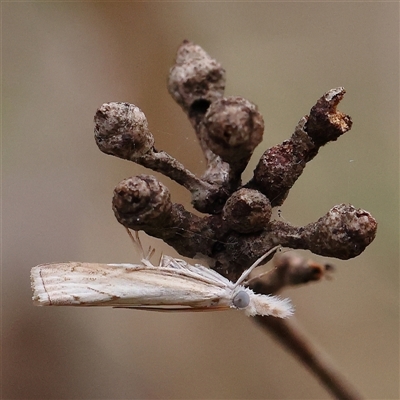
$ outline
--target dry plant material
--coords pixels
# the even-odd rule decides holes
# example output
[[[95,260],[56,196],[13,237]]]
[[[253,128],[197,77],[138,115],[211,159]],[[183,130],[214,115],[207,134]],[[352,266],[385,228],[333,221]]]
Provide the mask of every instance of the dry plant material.
[[[261,157],[249,182],[242,183],[242,174],[254,150],[261,143],[264,130],[264,121],[255,104],[241,97],[224,97],[225,81],[225,70],[200,47],[185,40],[178,49],[175,63],[169,72],[168,91],[190,120],[206,161],[206,168],[202,177],[197,177],[172,156],[155,148],[155,141],[143,112],[134,104],[112,102],[103,104],[95,113],[95,139],[100,150],[105,153],[129,160],[165,175],[186,188],[191,194],[193,207],[204,216],[197,216],[171,200],[169,189],[152,175],[139,175],[128,178],[119,183],[114,190],[113,209],[117,220],[126,227],[136,231],[143,230],[148,234],[161,239],[176,249],[181,255],[189,257],[202,256],[210,261],[210,267],[233,282],[258,259],[276,245],[297,249],[306,249],[318,255],[346,260],[358,256],[375,238],[378,223],[369,212],[349,204],[335,205],[316,221],[300,227],[278,220],[271,220],[272,208],[282,205],[309,161],[315,157],[321,147],[336,140],[351,129],[352,118],[336,109],[346,90],[342,87],[327,90],[311,109],[309,115],[302,117],[291,136],[283,142],[266,150]],[[296,285],[318,280],[331,269],[315,263],[288,259],[279,261],[274,270],[264,279],[253,280],[249,283],[255,291],[264,294],[272,294],[288,286]],[[263,325],[272,332],[286,331],[283,343],[309,366],[319,376],[309,359],[309,348],[304,358],[304,339],[296,340],[296,329],[288,329],[290,321],[271,319]],[[329,389],[341,398],[358,398],[344,383],[344,378],[324,366],[322,375],[335,378]]]
[[[330,90],[321,97],[311,109],[310,114],[301,118],[290,138],[264,152],[249,183],[242,183],[241,176],[254,150],[261,142],[264,129],[263,118],[254,104],[240,97],[224,97],[225,70],[200,47],[185,40],[178,50],[175,64],[170,70],[168,89],[174,100],[180,105],[192,124],[207,163],[203,176],[197,177],[172,156],[163,151],[157,150],[144,113],[135,105],[115,102],[103,104],[95,114],[95,140],[101,151],[134,162],[163,174],[186,188],[191,193],[193,207],[205,216],[199,217],[171,200],[169,189],[152,175],[139,175],[128,178],[119,183],[114,190],[113,209],[117,220],[126,227],[136,231],[142,230],[152,236],[160,238],[173,247],[183,256],[192,257],[201,255],[212,261],[210,267],[234,281],[261,256],[276,245],[297,249],[307,249],[318,255],[346,259],[358,256],[375,238],[377,223],[369,212],[349,204],[338,204],[315,222],[299,227],[277,220],[271,220],[271,208],[282,205],[292,187],[307,165],[317,154],[321,146],[336,140],[351,129],[352,122],[349,116],[337,110],[338,104],[345,94],[345,89],[341,87]]]

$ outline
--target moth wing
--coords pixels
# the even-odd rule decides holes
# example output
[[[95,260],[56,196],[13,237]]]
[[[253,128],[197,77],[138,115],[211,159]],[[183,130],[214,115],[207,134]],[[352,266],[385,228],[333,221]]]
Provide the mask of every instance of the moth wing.
[[[186,307],[204,307],[225,306],[229,305],[231,292],[229,288],[221,284],[217,284],[208,277],[204,278],[201,271],[180,266],[175,268],[167,267],[150,267],[145,265],[127,264],[96,264],[73,262],[57,264],[45,264],[32,268],[31,275],[31,281],[34,302],[39,305],[103,306],[152,306],[173,305]]]
[[[184,275],[192,276],[199,280],[223,287],[233,288],[235,286],[231,281],[212,269],[199,264],[192,265],[188,263],[183,260],[174,258],[164,255],[161,260],[160,266],[164,268],[172,268],[178,271]]]

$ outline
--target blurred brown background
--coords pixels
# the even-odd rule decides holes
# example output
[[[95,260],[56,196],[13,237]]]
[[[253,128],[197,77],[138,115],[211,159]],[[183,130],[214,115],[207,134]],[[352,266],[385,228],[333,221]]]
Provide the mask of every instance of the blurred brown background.
[[[327,281],[285,292],[296,306],[296,318],[368,399],[399,399],[399,324],[398,127],[399,101],[398,3],[363,2],[297,3],[2,3],[2,86],[3,179],[2,330],[2,395],[4,399],[317,399],[330,397],[309,372],[247,318],[239,312],[218,313],[172,314],[106,309],[40,308],[32,307],[29,274],[31,266],[52,261],[133,262],[138,259],[126,233],[114,218],[111,208],[112,189],[123,178],[148,171],[137,165],[102,154],[93,140],[93,115],[102,102],[125,101],[138,105],[146,114],[158,148],[167,151],[200,175],[204,166],[196,140],[185,117],[166,91],[166,77],[182,39],[191,39],[224,65],[227,72],[227,95],[242,95],[258,105],[266,121],[264,138],[243,179],[247,180],[263,150],[289,137],[298,121],[325,91],[341,85],[348,91],[339,109],[353,116],[354,128],[337,142],[329,144],[307,167],[282,208],[282,218],[298,226],[316,220],[336,204],[344,202],[370,211],[379,221],[377,238],[360,257],[350,261],[326,260],[338,266],[334,281]],[[174,200],[190,207],[190,196],[176,184],[156,174],[172,191]],[[142,240],[173,256],[176,252],[144,235]]]

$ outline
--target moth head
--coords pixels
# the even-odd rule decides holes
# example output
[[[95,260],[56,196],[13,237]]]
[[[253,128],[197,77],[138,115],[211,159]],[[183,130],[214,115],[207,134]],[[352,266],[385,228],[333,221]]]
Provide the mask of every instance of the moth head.
[[[249,306],[250,302],[250,298],[249,293],[246,292],[246,290],[240,289],[234,294],[232,301],[232,303],[234,307],[239,309],[243,309]]]

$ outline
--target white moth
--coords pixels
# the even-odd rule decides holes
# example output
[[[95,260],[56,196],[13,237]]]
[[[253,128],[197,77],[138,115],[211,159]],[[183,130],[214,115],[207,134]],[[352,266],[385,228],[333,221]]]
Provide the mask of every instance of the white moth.
[[[293,309],[288,299],[281,299],[277,296],[256,294],[250,289],[242,285],[253,269],[257,266],[269,255],[276,251],[279,246],[276,246],[264,255],[242,274],[235,284],[215,271],[198,264],[191,265],[182,260],[163,255],[158,266],[154,266],[147,257],[143,257],[140,264],[105,264],[74,262],[39,265],[31,269],[31,282],[34,304],[42,306],[50,305],[57,306],[102,306],[154,310],[172,310],[207,311],[232,309],[241,309],[249,316],[259,315],[285,318],[293,314]]]

